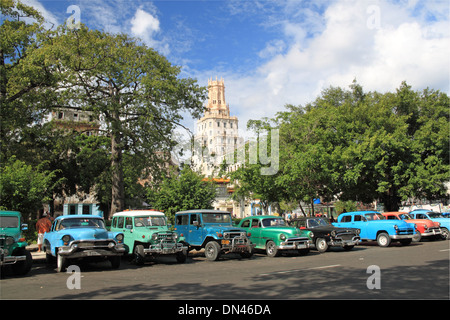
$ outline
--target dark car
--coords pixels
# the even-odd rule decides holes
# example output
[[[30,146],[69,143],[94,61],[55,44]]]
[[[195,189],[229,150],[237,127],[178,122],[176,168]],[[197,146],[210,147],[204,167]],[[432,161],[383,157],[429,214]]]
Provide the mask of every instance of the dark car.
[[[328,219],[320,217],[302,217],[294,219],[290,223],[291,225],[299,228],[313,231],[313,242],[317,250],[321,253],[326,251],[330,247],[342,247],[346,250],[351,250],[360,240],[359,234],[361,230],[354,228],[341,228],[333,226]]]

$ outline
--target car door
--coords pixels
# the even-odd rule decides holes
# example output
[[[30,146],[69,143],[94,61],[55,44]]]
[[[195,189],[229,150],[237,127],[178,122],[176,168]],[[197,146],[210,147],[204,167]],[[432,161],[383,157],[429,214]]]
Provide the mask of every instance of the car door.
[[[263,228],[261,226],[261,220],[259,219],[251,219],[249,231],[251,234],[251,238],[253,243],[255,243],[258,248],[265,248],[265,242],[263,238],[262,237]]]
[[[202,244],[203,240],[203,230],[201,218],[201,214],[195,213],[191,213],[189,219],[188,232],[189,244],[192,245],[199,246]]]
[[[355,214],[357,215],[353,215],[353,218],[351,223],[350,223],[352,228],[356,228],[360,229],[360,237],[363,239],[371,239],[371,237],[369,233],[370,230],[368,228],[368,223],[366,219],[363,215]]]

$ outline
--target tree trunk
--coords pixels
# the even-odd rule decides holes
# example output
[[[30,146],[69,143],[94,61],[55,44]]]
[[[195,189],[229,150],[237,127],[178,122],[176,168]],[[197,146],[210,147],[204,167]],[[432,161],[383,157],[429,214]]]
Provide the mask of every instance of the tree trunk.
[[[121,140],[120,133],[116,132],[112,133],[111,142],[111,162],[112,190],[111,215],[124,210],[124,185],[123,178],[122,155]]]

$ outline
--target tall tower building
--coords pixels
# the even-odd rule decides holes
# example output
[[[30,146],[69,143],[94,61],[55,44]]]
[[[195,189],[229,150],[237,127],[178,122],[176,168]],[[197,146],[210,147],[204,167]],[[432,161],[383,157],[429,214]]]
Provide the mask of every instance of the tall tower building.
[[[208,79],[208,99],[204,116],[197,121],[195,140],[197,147],[200,147],[202,151],[202,156],[197,156],[193,157],[194,161],[194,166],[202,173],[207,176],[211,176],[218,173],[218,169],[224,158],[224,155],[234,151],[243,141],[239,138],[238,129],[238,118],[235,116],[230,116],[230,110],[229,106],[226,102],[225,95],[225,85],[223,79],[218,80]]]

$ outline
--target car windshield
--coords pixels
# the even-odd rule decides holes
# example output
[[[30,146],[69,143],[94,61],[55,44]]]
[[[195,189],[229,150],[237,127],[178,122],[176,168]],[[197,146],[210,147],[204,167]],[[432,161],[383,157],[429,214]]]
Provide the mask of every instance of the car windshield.
[[[286,223],[284,219],[280,218],[265,218],[267,219],[263,219],[262,222],[263,227],[276,226],[286,226]]]
[[[0,216],[0,228],[17,228],[18,226],[19,221],[18,217],[14,216]]]
[[[385,217],[382,215],[376,212],[369,212],[371,213],[367,213],[364,215],[365,217],[368,221],[377,220],[385,220]]]
[[[105,227],[104,222],[102,219],[96,218],[73,218],[69,219],[61,219],[56,228],[56,230],[75,228],[99,228],[104,229]]]
[[[165,217],[161,216],[146,216],[144,217],[136,217],[135,220],[135,226],[138,227],[161,226],[165,226],[166,225],[166,221]]]
[[[227,213],[203,213],[202,215],[202,219],[204,223],[223,223],[230,224],[231,222],[231,214]]]
[[[410,215],[406,214],[400,214],[399,217],[401,220],[412,220],[412,217]]]
[[[328,226],[329,224],[325,219],[321,218],[314,218],[312,219],[308,219],[307,223],[309,228],[313,228],[323,226]]]

